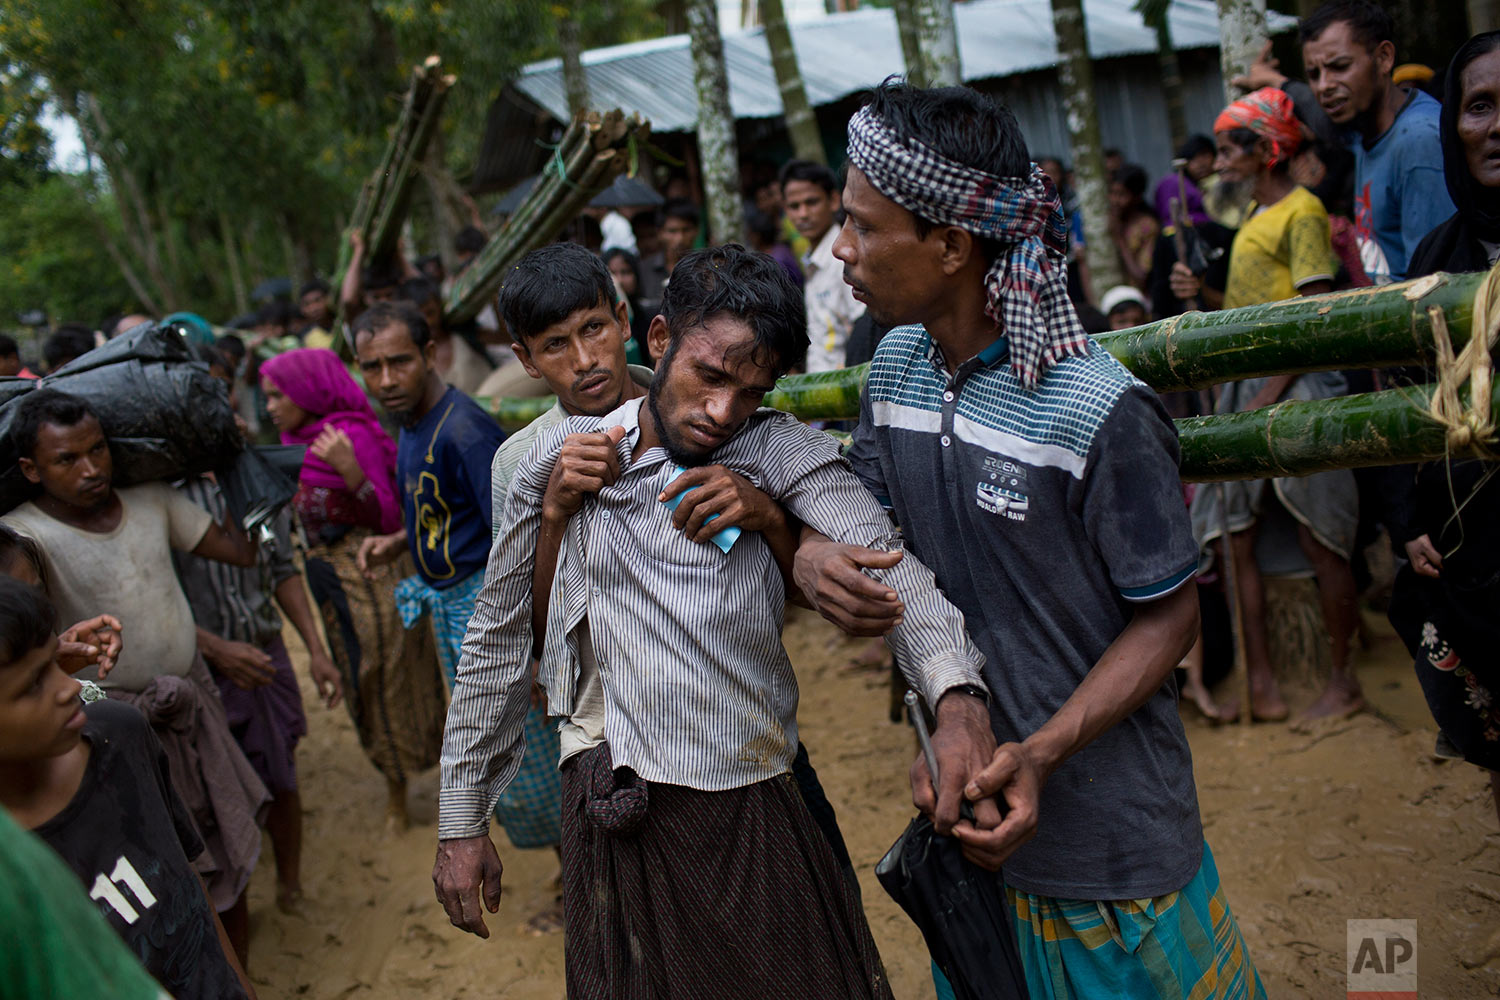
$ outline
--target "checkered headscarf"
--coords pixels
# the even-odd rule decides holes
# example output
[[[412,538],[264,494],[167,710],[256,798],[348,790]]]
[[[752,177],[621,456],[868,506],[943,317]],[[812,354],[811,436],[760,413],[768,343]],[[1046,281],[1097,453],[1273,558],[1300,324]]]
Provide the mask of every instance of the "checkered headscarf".
[[[1085,355],[1090,342],[1067,296],[1065,257],[1067,232],[1059,198],[1049,178],[1033,163],[1029,177],[998,177],[952,161],[915,139],[901,140],[866,107],[850,119],[848,157],[880,193],[915,214],[940,225],[953,225],[1007,244],[986,275],[987,314],[996,321],[1007,338],[1011,363],[1026,388],[1034,388],[1048,368],[1063,357]]]

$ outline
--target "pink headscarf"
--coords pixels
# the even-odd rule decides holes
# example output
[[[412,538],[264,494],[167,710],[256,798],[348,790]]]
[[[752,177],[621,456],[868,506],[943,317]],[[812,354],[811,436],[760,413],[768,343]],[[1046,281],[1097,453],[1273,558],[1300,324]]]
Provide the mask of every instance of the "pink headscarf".
[[[384,524],[383,531],[399,529],[399,509],[394,505],[396,445],[378,421],[363,392],[334,351],[320,348],[302,348],[283,353],[264,362],[259,371],[311,418],[293,431],[281,433],[281,441],[289,445],[311,445],[325,426],[336,426],[348,435],[361,468],[381,496],[383,519],[388,523],[394,514],[396,524]],[[348,490],[344,479],[332,466],[309,452],[304,461],[300,478],[306,486]]]

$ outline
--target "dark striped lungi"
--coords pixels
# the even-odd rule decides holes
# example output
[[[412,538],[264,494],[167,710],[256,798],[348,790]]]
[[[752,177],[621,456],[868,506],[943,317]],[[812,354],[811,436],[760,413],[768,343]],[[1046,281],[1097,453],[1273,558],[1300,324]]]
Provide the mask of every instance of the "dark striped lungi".
[[[616,836],[598,827],[586,812],[592,773],[603,746],[574,757],[563,766],[562,864],[567,935],[565,957],[569,1000],[793,1000],[892,997],[864,914],[789,773],[727,792],[705,792],[681,786],[651,783],[645,819],[629,836]]]

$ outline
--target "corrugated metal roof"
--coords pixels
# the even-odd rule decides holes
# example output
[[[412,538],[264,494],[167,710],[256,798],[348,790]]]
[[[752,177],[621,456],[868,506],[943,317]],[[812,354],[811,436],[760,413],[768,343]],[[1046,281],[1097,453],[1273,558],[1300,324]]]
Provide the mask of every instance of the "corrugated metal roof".
[[[582,60],[588,79],[591,106],[637,111],[650,120],[655,132],[689,131],[696,126],[697,106],[688,36],[678,35],[584,52]],[[873,86],[904,67],[894,16],[890,9],[869,8],[790,25],[810,103],[820,106]],[[1054,67],[1058,60],[1049,0],[979,0],[954,5],[963,76],[967,82]],[[781,116],[782,104],[762,27],[723,35],[731,108],[737,119]],[[1084,0],[1090,52],[1095,59],[1155,52],[1155,36],[1131,8],[1134,0]],[[1216,6],[1211,0],[1173,0],[1169,17],[1176,49],[1218,48],[1219,40]],[[569,117],[559,58],[526,66],[514,85],[562,121]],[[1271,28],[1280,31],[1296,24],[1292,18],[1270,12]]]

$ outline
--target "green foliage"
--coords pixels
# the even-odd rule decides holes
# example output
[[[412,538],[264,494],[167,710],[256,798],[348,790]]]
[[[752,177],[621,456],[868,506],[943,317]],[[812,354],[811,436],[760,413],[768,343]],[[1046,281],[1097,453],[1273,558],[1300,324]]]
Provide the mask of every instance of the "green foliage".
[[[15,331],[19,313],[43,308],[54,321],[76,320],[94,324],[108,315],[131,308],[134,299],[96,236],[97,213],[75,179],[54,175],[20,186],[7,186],[6,197],[0,199],[0,330]]]
[[[90,147],[104,197],[47,198],[28,203],[28,211],[58,213],[41,231],[92,233],[104,225],[140,287],[162,307],[192,307],[216,317],[231,313],[237,297],[230,276],[239,268],[242,287],[272,275],[332,269],[342,226],[387,140],[411,66],[435,52],[459,81],[450,94],[443,124],[449,170],[463,178],[477,151],[488,105],[524,63],[557,54],[551,4],[543,0],[323,0],[318,3],[244,0],[0,0],[0,200],[14,202],[17,188],[46,181],[51,148],[39,117],[47,100],[77,120]],[[571,6],[589,46],[633,40],[657,32],[660,24],[650,0],[589,1]],[[102,243],[71,240],[48,251],[49,260],[77,251],[84,274],[101,259]],[[55,277],[58,268],[14,261],[18,246],[7,238],[4,266]],[[23,293],[52,302],[81,290],[60,279],[56,291],[29,284]],[[113,277],[96,284],[106,299],[124,285]]]
[[[32,75],[0,67],[0,188],[16,185],[28,185],[46,177],[51,153],[50,135],[41,121],[47,94]]]

